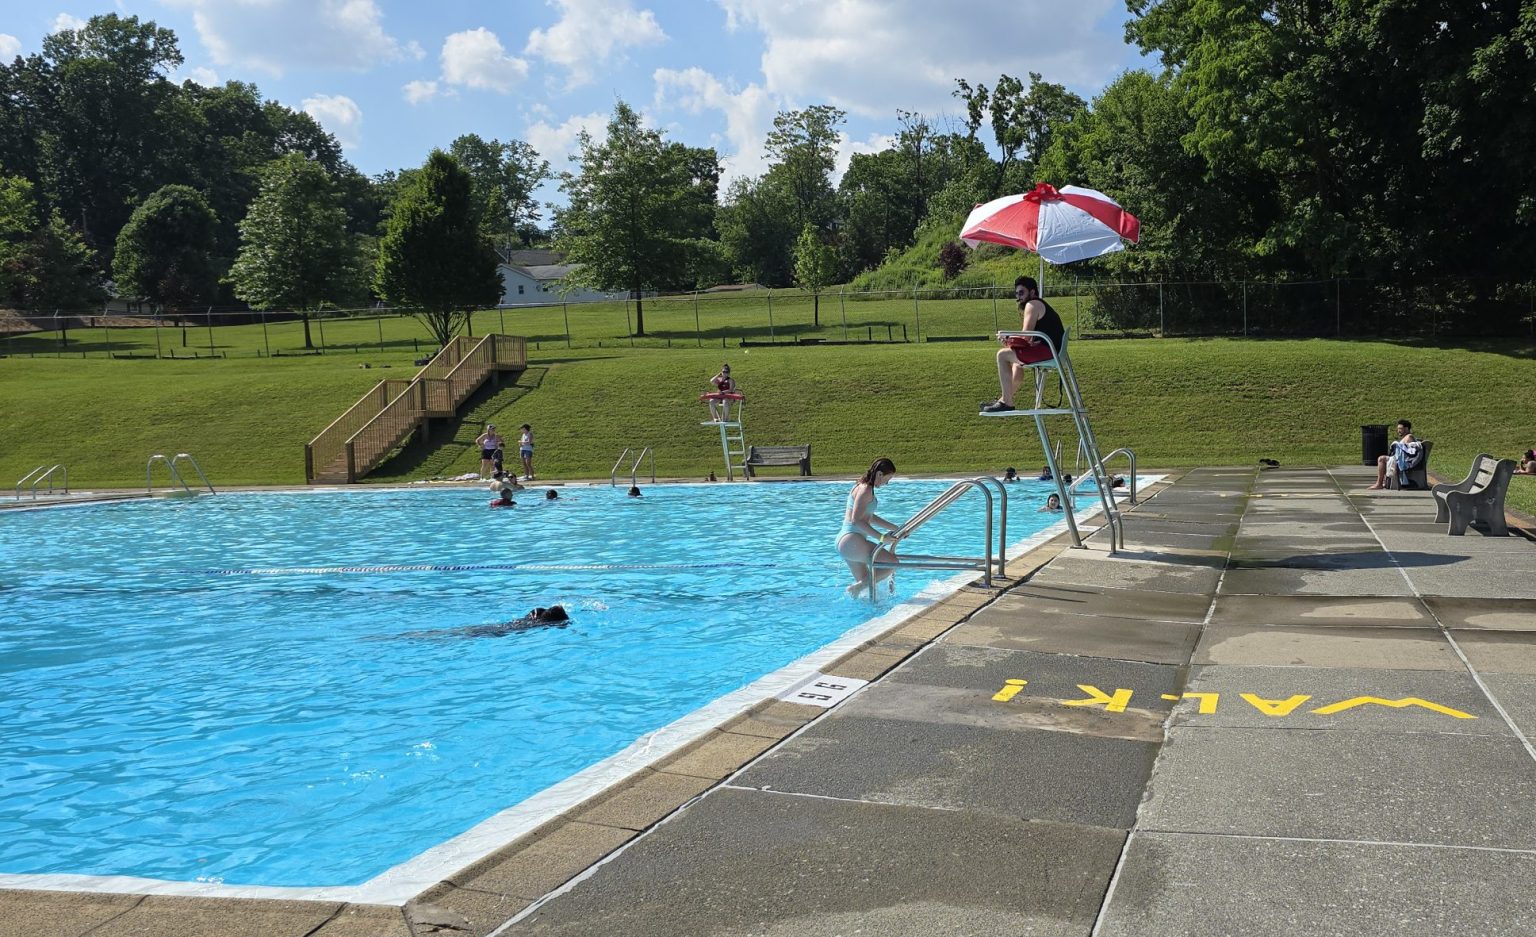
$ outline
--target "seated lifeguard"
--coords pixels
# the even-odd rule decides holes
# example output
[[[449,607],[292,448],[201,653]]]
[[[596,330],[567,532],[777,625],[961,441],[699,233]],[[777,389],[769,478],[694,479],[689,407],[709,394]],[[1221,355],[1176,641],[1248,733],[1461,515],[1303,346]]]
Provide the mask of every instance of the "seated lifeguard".
[[[1014,397],[1028,370],[1029,365],[1051,360],[1062,345],[1065,329],[1059,314],[1039,295],[1037,281],[1024,275],[1015,280],[1015,295],[1021,315],[1021,331],[1041,332],[1049,338],[1050,344],[1031,336],[999,336],[1006,346],[996,354],[1001,395],[997,401],[981,406],[981,413],[1002,413],[1014,410]]]
[[[712,422],[724,422],[729,421],[731,401],[742,399],[731,376],[729,364],[723,364],[721,370],[709,380],[715,391],[701,395],[707,401]]]

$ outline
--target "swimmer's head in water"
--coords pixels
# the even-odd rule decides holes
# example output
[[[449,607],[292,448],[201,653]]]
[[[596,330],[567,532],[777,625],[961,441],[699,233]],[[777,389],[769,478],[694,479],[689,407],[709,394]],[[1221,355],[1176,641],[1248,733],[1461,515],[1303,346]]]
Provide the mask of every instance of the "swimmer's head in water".
[[[636,485],[629,488],[627,493],[629,497],[633,497],[637,498],[642,496],[640,489]]]
[[[558,492],[554,489],[551,488],[546,491],[545,500],[557,500],[559,496]]]

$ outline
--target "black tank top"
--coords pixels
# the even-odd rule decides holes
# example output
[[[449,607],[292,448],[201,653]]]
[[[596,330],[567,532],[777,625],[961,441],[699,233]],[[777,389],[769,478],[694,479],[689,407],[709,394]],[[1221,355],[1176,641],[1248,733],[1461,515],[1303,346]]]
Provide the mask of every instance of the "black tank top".
[[[1034,301],[1039,301],[1045,308],[1045,312],[1035,326],[1035,330],[1047,335],[1050,339],[1054,350],[1058,352],[1061,350],[1064,337],[1064,324],[1059,316],[1050,304],[1040,297],[1036,297]]]

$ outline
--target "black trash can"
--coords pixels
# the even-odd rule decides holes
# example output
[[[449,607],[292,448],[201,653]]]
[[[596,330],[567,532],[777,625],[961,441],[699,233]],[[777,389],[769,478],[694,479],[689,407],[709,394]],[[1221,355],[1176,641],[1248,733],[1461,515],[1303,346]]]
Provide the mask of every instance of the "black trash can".
[[[1369,424],[1361,426],[1362,452],[1362,464],[1369,466],[1376,466],[1378,457],[1388,455],[1388,424]]]

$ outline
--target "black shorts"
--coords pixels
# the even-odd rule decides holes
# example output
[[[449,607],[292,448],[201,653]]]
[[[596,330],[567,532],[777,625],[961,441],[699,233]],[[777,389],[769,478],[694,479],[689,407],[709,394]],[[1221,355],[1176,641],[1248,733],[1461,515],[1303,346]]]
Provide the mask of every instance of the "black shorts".
[[[481,456],[482,460],[491,460],[495,459],[500,451],[496,449],[482,449]]]

